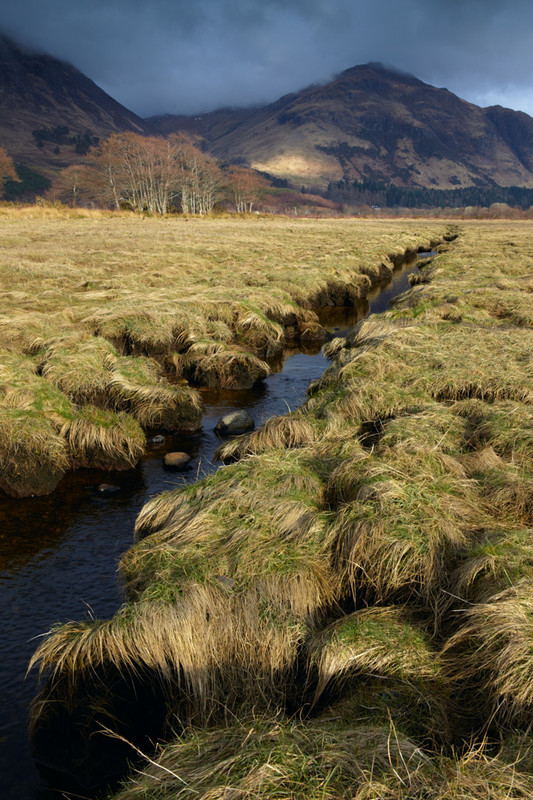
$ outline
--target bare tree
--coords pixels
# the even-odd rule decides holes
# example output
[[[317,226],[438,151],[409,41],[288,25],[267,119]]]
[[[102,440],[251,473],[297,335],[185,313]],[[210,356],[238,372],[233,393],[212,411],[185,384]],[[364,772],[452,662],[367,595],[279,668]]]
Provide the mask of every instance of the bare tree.
[[[270,188],[270,184],[264,177],[253,170],[242,166],[234,166],[228,171],[227,178],[227,185],[237,213],[251,212],[253,207]]]
[[[97,196],[99,187],[95,180],[95,173],[93,169],[85,165],[71,165],[60,172],[53,182],[46,195],[51,199],[58,200],[74,207],[83,203],[87,203],[95,200]]]
[[[121,134],[117,134],[100,143],[96,150],[92,151],[90,160],[95,172],[95,180],[99,196],[104,202],[117,210],[121,208],[123,178],[122,173],[122,159]]]
[[[177,135],[169,138],[175,146],[180,169],[180,199],[183,212],[190,214],[206,214],[212,211],[213,207],[221,192],[223,181],[222,173],[214,158],[198,149],[189,138],[183,135]]]
[[[212,210],[222,183],[221,173],[213,158],[203,153],[185,135],[174,135],[166,139],[158,137],[145,137],[132,133],[112,134],[94,153],[92,160],[100,181],[102,197],[115,208],[127,205],[134,210],[163,214],[169,211],[176,200],[180,201],[184,213],[205,214]]]
[[[13,161],[4,148],[0,146],[0,197],[4,197],[5,182],[9,180],[19,181]]]

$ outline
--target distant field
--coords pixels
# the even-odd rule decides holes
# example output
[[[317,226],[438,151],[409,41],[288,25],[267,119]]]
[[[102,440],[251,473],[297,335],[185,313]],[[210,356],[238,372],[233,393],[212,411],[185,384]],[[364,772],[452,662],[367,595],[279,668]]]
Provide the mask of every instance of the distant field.
[[[150,219],[128,214],[38,208],[0,208],[1,243],[0,314],[0,488],[13,495],[51,492],[67,469],[81,465],[128,467],[142,455],[146,428],[191,429],[199,426],[201,410],[196,386],[242,387],[251,385],[269,372],[264,358],[279,352],[287,340],[320,339],[324,334],[311,308],[331,304],[351,304],[394,267],[405,253],[441,240],[448,227],[442,222],[320,221],[279,218]]]
[[[533,226],[530,223],[474,223],[459,226],[457,238],[439,247],[439,256],[423,267],[392,310],[362,322],[345,339],[332,340],[327,346],[333,364],[310,389],[308,401],[292,414],[270,420],[260,429],[219,448],[229,466],[193,485],[166,492],[145,505],[137,521],[138,542],[123,556],[120,571],[129,599],[113,618],[60,625],[40,646],[35,656],[49,680],[34,709],[35,730],[64,730],[66,713],[78,737],[77,752],[90,759],[86,743],[103,725],[135,737],[149,732],[137,723],[159,708],[161,736],[169,741],[115,796],[121,800],[249,797],[262,800],[525,800],[533,795]],[[380,240],[386,252],[414,245],[419,236],[433,238],[439,226],[420,228],[417,223],[297,223],[260,221],[226,228],[247,264],[291,260],[293,276],[314,270],[347,277],[351,257],[358,264],[380,262]],[[196,247],[188,237],[211,231],[213,252],[200,240],[207,261],[218,251],[216,237],[225,243],[222,223],[199,222],[184,235],[183,249]]]

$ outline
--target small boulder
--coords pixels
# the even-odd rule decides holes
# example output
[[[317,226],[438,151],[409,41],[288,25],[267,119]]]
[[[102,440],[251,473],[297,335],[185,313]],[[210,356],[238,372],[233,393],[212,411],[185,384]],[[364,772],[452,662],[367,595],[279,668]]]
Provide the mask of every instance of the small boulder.
[[[165,441],[165,437],[163,435],[159,434],[154,436],[149,439],[150,443],[157,444],[161,444]]]
[[[165,468],[177,470],[182,469],[190,462],[191,458],[187,453],[178,451],[176,452],[172,452],[166,453],[163,459],[163,464]]]
[[[239,410],[230,413],[219,419],[215,427],[215,433],[221,436],[234,435],[239,435],[251,431],[256,427],[253,419],[249,413],[243,410]]]

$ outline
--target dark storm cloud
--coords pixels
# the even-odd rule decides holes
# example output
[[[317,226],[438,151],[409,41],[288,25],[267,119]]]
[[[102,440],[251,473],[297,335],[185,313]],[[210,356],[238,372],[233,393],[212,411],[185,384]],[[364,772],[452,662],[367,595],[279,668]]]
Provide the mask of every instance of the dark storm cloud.
[[[498,103],[533,113],[533,95],[530,78],[533,47],[533,4],[526,0],[265,0],[86,0],[20,0],[0,10],[0,27],[23,42],[70,61],[126,106],[143,115],[165,112],[194,113],[228,105],[247,105],[266,102],[314,82],[326,81],[342,69],[372,60],[396,66],[438,86],[444,86],[477,104]]]

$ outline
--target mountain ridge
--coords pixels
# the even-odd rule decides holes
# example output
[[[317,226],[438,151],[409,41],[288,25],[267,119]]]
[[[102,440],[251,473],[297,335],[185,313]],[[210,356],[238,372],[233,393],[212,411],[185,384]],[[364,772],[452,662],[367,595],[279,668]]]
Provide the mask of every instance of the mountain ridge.
[[[270,104],[244,108],[224,108],[197,115],[161,115],[143,120],[109,96],[89,78],[67,62],[23,48],[0,32],[0,143],[16,161],[51,177],[69,164],[83,162],[89,147],[112,133],[131,131],[145,135],[164,135],[183,130],[225,164],[245,164],[287,182],[294,187],[325,193],[333,186],[348,191],[356,185],[389,185],[427,189],[459,189],[469,187],[533,187],[533,117],[499,106],[481,108],[458,97],[447,89],[435,87],[408,73],[374,62],[346,69],[330,81],[284,95]]]
[[[68,142],[88,136],[92,141],[126,129],[143,134],[154,133],[150,125],[111,97],[88,77],[68,63],[45,53],[36,52],[19,44],[0,32],[0,143],[14,160],[52,174],[59,169],[82,160],[83,153],[75,152],[78,141]],[[68,133],[57,133],[58,128],[68,128]],[[34,131],[46,131],[41,137],[34,135]]]
[[[330,182],[373,180],[407,186],[450,189],[471,186],[533,186],[533,119],[526,114],[495,106],[483,109],[458,97],[447,89],[434,87],[409,74],[375,62],[348,68],[327,84],[314,85],[282,97],[269,105],[248,109],[224,109],[190,117],[166,115],[149,118],[149,123],[165,136],[181,128],[193,133],[219,159],[240,162],[302,186],[324,190]]]

